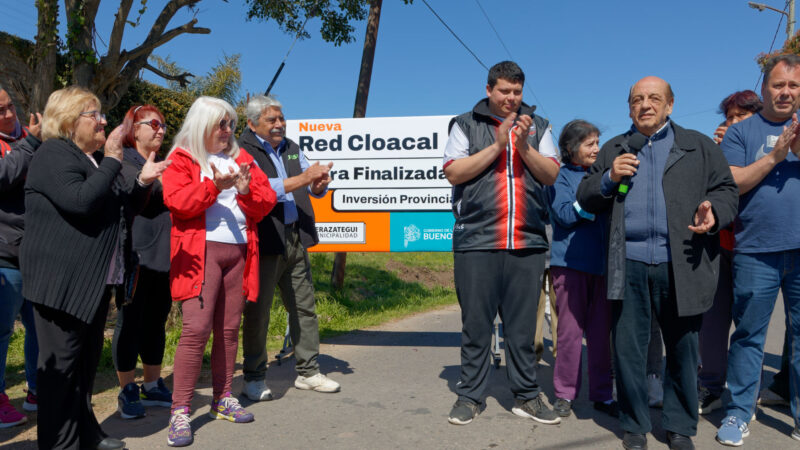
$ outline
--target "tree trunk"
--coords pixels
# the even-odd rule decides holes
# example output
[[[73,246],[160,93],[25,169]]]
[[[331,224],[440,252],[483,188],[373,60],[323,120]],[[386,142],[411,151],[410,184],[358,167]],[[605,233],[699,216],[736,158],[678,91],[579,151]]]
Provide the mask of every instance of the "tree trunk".
[[[365,117],[376,44],[380,17],[380,12],[382,4],[382,0],[371,0],[370,9],[367,26],[359,78],[353,116],[355,118],[361,118]],[[336,289],[341,289],[344,283],[347,253],[343,252],[336,252],[334,258],[334,262],[331,277],[332,286]]]
[[[30,112],[43,112],[46,103],[49,96],[55,88],[54,83],[56,74],[57,52],[57,29],[54,22],[58,16],[58,5],[57,0],[38,0],[38,9],[37,32],[32,69],[36,76],[33,82],[32,90],[28,107]]]

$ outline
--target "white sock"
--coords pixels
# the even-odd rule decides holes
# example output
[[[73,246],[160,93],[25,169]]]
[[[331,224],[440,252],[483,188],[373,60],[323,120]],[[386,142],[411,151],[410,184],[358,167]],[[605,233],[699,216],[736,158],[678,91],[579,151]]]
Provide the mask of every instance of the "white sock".
[[[154,389],[158,386],[157,380],[155,381],[149,382],[145,382],[143,383],[144,389],[148,391]]]

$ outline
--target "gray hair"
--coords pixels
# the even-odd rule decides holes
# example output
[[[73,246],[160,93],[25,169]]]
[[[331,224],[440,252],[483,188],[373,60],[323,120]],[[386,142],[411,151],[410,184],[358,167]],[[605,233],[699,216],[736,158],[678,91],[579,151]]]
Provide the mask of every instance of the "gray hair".
[[[768,84],[771,73],[778,64],[782,62],[792,69],[800,64],[800,56],[793,54],[781,54],[768,59],[763,66],[763,79],[762,86],[766,86]]]
[[[255,124],[257,124],[261,115],[265,109],[272,107],[282,109],[282,104],[277,99],[270,95],[260,95],[251,97],[246,106],[245,110],[245,114],[248,120],[249,120]]]
[[[209,178],[214,178],[208,162],[205,140],[211,135],[215,126],[218,126],[220,120],[227,116],[231,120],[236,121],[237,117],[235,109],[225,100],[206,96],[201,96],[195,100],[186,115],[182,127],[174,139],[170,154],[178,148],[184,148],[199,164],[202,172]],[[234,138],[236,126],[234,122],[228,146],[223,152],[235,160],[239,155],[239,146]]]

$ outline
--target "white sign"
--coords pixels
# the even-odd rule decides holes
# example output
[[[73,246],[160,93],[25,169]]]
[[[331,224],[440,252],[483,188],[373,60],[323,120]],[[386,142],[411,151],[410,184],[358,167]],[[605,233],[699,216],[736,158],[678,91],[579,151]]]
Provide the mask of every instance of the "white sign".
[[[365,222],[316,222],[316,228],[321,244],[362,244],[366,242]]]
[[[442,159],[448,135],[448,124],[453,116],[422,116],[414,117],[302,120],[287,120],[287,137],[296,142],[310,161],[318,161],[323,165],[333,160],[332,181],[329,187],[333,192],[333,209],[340,211],[450,211],[450,185],[446,179],[442,167]]]

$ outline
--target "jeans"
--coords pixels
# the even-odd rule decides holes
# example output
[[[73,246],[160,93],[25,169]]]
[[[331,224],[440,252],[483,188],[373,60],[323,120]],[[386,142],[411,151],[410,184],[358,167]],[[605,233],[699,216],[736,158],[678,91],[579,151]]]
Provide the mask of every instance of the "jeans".
[[[800,385],[800,294],[800,249],[779,252],[748,254],[735,254],[733,261],[734,287],[733,319],[736,327],[730,341],[727,383],[732,396],[727,408],[727,415],[733,415],[748,424],[755,409],[760,386],[760,376],[765,338],[779,289],[783,290],[787,330],[791,330],[789,350],[790,368],[789,372],[790,404],[795,426],[800,426],[798,396]]]
[[[33,309],[31,303],[23,299],[22,292],[22,280],[20,270],[8,268],[0,268],[0,393],[6,393],[5,373],[9,343],[14,330],[14,325],[17,315],[21,315],[21,320],[25,328],[24,352],[26,381],[30,390],[36,391],[36,369],[38,354],[38,347],[33,316]]]

